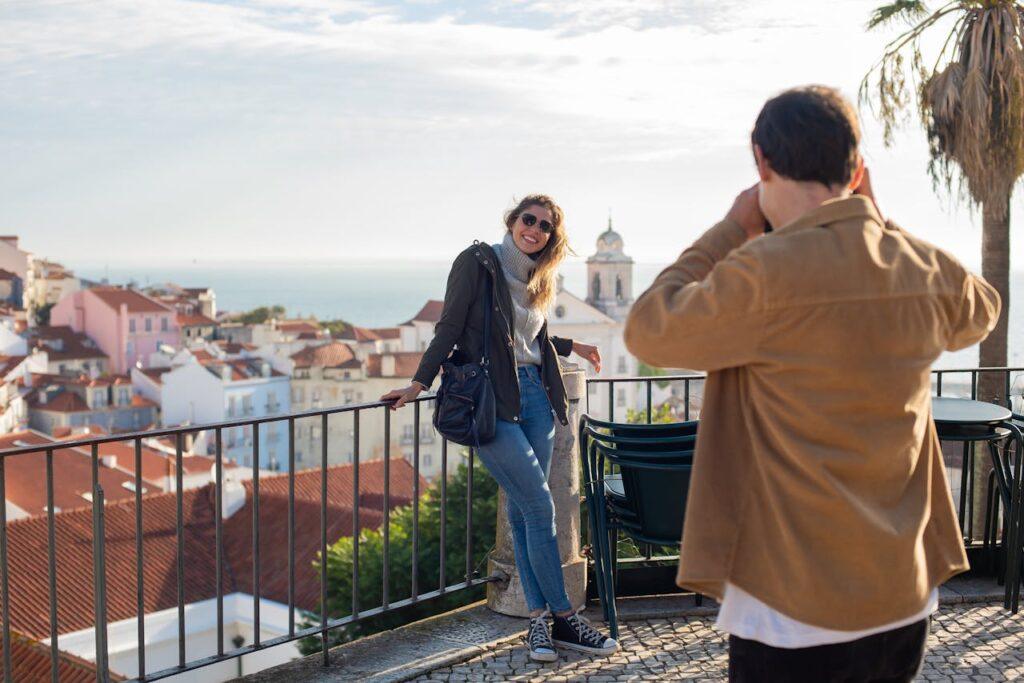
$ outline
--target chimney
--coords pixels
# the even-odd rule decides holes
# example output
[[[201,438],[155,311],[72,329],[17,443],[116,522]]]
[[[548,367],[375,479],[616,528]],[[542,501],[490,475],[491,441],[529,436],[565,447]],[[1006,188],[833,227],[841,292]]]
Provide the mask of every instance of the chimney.
[[[394,377],[396,372],[396,365],[395,356],[388,354],[386,354],[381,356],[381,377]]]
[[[40,391],[38,395],[39,399],[39,405],[46,405],[48,401],[48,390],[45,388]]]
[[[102,466],[112,469],[116,467],[117,461],[116,456],[112,455],[104,455],[100,458]]]
[[[229,477],[224,480],[222,491],[222,518],[225,519],[229,518],[244,506],[246,501],[246,491],[244,485],[237,481],[233,477]]]
[[[225,364],[221,366],[220,374],[222,381],[227,382],[231,380],[232,369],[230,365]]]
[[[271,377],[271,370],[270,365],[267,361],[263,361],[260,366],[260,372],[262,377]]]

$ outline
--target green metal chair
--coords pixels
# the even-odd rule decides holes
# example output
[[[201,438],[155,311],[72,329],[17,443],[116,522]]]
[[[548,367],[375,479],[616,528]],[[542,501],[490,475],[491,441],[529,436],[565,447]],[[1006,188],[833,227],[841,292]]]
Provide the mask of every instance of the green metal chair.
[[[580,440],[584,471],[584,485],[591,528],[591,541],[594,552],[595,579],[605,617],[614,638],[618,632],[615,602],[616,550],[618,534],[622,533],[644,547],[664,546],[677,547],[681,537],[697,430],[697,422],[650,425],[609,423],[584,416],[581,422]]]

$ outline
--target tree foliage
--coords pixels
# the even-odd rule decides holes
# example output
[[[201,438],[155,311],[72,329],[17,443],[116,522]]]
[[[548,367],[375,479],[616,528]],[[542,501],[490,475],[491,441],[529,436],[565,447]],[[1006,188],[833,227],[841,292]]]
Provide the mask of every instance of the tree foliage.
[[[917,23],[888,44],[879,63],[865,77],[860,87],[861,100],[870,104],[884,126],[886,144],[892,144],[894,128],[907,121],[915,105],[927,133],[930,153],[929,170],[936,186],[953,190],[973,203],[1007,203],[1009,192],[1024,170],[1024,5],[1010,0],[960,0],[947,3],[930,13],[922,1],[899,0],[875,9],[867,27],[880,27],[900,18]],[[934,62],[926,59],[921,48],[922,36],[944,19],[952,22]]]
[[[481,599],[483,588],[459,589],[458,584],[466,579],[466,549],[468,468],[464,461],[447,481],[445,513],[446,585],[455,587],[449,595],[424,601],[400,610],[335,629],[329,634],[329,646],[335,645],[460,607]],[[442,482],[438,478],[420,498],[418,524],[418,592],[422,594],[437,590],[440,584]],[[495,544],[498,492],[497,484],[478,459],[473,468],[471,562],[474,572],[484,572],[487,555]],[[388,567],[390,605],[412,596],[413,505],[393,509],[390,516]],[[327,549],[328,616],[332,619],[351,615],[353,606],[353,572],[355,545],[352,537],[342,537]],[[381,606],[384,569],[383,534],[382,529],[362,530],[358,538],[358,603],[360,612]],[[300,650],[305,654],[320,652],[321,644],[319,636],[300,640]],[[308,616],[305,626],[319,625],[319,614]],[[314,564],[320,570],[321,565],[318,559]]]
[[[54,303],[48,303],[35,308],[34,310],[35,326],[49,326],[51,313]]]
[[[274,305],[270,306],[261,306],[244,313],[238,317],[239,322],[246,324],[259,324],[264,323],[273,318],[279,318],[284,316],[286,311],[284,307],[279,305]]]

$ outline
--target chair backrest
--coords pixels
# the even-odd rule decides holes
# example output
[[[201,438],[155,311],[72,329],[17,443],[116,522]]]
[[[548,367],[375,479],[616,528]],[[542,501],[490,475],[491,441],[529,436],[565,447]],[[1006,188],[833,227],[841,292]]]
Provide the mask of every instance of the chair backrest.
[[[648,453],[671,452],[686,450],[692,451],[697,439],[698,421],[691,421],[675,423],[645,424],[611,423],[586,416],[583,420],[588,438],[599,440],[623,451],[622,456],[627,451],[634,453]]]
[[[637,540],[649,544],[674,546],[680,541],[688,496],[698,425],[696,421],[654,425],[613,423],[583,415],[580,428],[580,451],[590,502],[604,505],[605,491],[602,481],[609,474],[609,469],[617,469],[622,479],[624,498],[610,501],[623,516],[623,531]]]
[[[692,470],[692,451],[676,451],[671,459],[665,458],[666,453],[651,453],[645,458],[629,454],[623,455],[619,450],[598,442],[596,446],[597,453],[617,468],[623,484],[624,500],[615,501],[617,505],[623,507],[632,520],[624,532],[645,543],[673,546],[679,543],[681,537]]]

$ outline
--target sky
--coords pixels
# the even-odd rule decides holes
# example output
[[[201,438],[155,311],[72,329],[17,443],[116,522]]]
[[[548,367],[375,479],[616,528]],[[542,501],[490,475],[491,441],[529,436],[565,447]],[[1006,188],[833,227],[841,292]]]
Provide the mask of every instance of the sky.
[[[725,213],[737,192],[756,181],[749,149],[749,131],[764,99],[789,86],[824,82],[855,98],[860,81],[901,26],[868,34],[864,23],[879,0],[477,0],[364,1],[360,0],[4,0],[0,13],[0,233],[20,235],[25,249],[70,265],[446,261],[474,239],[499,240],[502,214],[522,194],[551,193],[566,211],[570,243],[585,258],[611,215],[629,254],[641,263],[665,263]],[[887,149],[871,111],[862,108],[865,154],[883,213],[975,267],[980,263],[980,219],[968,208],[930,186],[924,133],[913,119]]]

